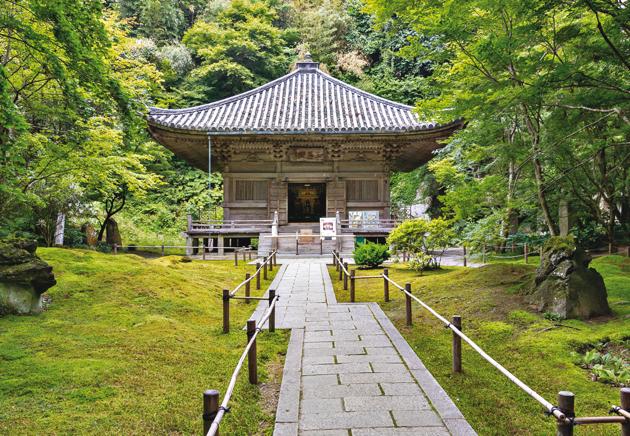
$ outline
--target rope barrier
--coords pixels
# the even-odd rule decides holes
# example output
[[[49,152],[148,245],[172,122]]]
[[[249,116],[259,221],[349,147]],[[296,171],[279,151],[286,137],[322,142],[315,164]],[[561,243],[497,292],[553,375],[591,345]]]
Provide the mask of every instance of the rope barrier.
[[[418,303],[444,324],[446,328],[450,329],[458,336],[471,346],[474,350],[510,380],[538,402],[543,405],[549,414],[554,416],[558,421],[566,421],[567,417],[563,412],[535,391],[528,386],[490,356],[479,346],[450,322],[436,311],[414,295],[387,276],[383,274],[382,277],[386,280]]]
[[[277,250],[273,250],[265,259],[261,264],[259,268],[247,279],[246,279],[239,284],[235,288],[231,293],[230,291],[230,297],[232,297],[244,286],[251,281],[258,275],[260,274],[260,272],[264,267],[267,264],[273,260],[273,255],[276,254]]]
[[[238,376],[245,360],[257,336],[261,331],[260,327],[268,320],[279,299],[277,295],[272,304],[268,308],[261,318],[257,323],[258,328],[257,328],[248,342],[234,370],[222,402],[216,416],[210,426],[207,436],[214,436],[217,432],[221,421],[229,409],[228,405],[234,390]]]

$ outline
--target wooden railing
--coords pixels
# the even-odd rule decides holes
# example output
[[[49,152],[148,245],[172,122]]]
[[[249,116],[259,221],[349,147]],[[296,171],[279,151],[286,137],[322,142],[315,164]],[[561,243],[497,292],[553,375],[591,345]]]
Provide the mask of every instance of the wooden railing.
[[[274,222],[273,220],[211,220],[203,221],[189,220],[187,229],[188,233],[202,232],[209,232],[213,230],[228,230],[232,231],[247,230],[270,231]]]
[[[338,224],[341,231],[351,232],[354,231],[390,231],[403,221],[402,220],[394,219],[361,220],[347,219],[339,219]]]
[[[269,306],[259,321],[253,320],[248,320],[246,328],[247,342],[243,352],[234,370],[224,396],[223,400],[219,406],[219,398],[220,394],[218,390],[206,390],[203,394],[203,421],[204,435],[209,436],[214,436],[219,434],[219,427],[225,413],[229,412],[229,403],[235,387],[239,373],[242,368],[246,358],[248,362],[248,379],[250,384],[258,385],[257,356],[257,348],[256,339],[258,335],[262,330],[262,326],[268,321],[269,332],[275,332],[275,310],[278,300],[274,290],[269,290]]]
[[[363,279],[383,279],[384,301],[388,302],[390,298],[390,285],[399,290],[405,295],[406,326],[412,326],[412,300],[425,309],[452,331],[452,348],[453,359],[452,364],[453,372],[462,372],[462,354],[461,341],[463,340],[469,345],[485,360],[498,370],[513,383],[544,407],[547,415],[555,417],[557,424],[557,436],[571,436],[575,425],[614,423],[621,424],[622,436],[630,436],[630,388],[622,388],[620,392],[621,406],[612,406],[610,412],[618,416],[575,417],[575,395],[568,391],[558,392],[557,407],[528,386],[484,351],[479,345],[462,332],[462,316],[453,316],[452,321],[448,320],[412,293],[411,283],[406,283],[404,287],[397,283],[389,277],[388,269],[386,267],[381,274],[368,276],[356,276],[354,269],[348,270],[348,263],[343,261],[337,252],[333,251],[333,262],[339,275],[339,280],[343,280],[344,290],[348,290],[348,281],[350,285],[350,301],[355,303],[356,280]]]
[[[252,274],[246,272],[245,279],[232,290],[224,289],[222,293],[223,307],[223,333],[229,333],[230,327],[230,299],[240,299],[245,300],[247,304],[252,300],[259,300],[265,298],[250,296],[251,282],[255,280],[256,291],[261,289],[261,273],[264,280],[268,280],[268,270],[272,272],[275,264],[277,267],[277,251],[273,250],[269,255],[263,258],[263,262],[256,262],[256,271]],[[240,289],[244,289],[244,296],[236,296]],[[238,266],[238,258],[235,253],[235,266]]]

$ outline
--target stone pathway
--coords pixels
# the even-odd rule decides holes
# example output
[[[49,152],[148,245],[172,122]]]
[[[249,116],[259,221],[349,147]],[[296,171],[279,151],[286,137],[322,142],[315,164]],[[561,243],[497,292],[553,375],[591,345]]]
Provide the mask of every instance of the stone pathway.
[[[282,266],[270,288],[275,289],[280,296],[277,312],[276,328],[291,328],[292,332],[286,358],[273,436],[316,435],[328,436],[387,435],[472,435],[476,434],[447,395],[424,366],[408,344],[376,303],[337,304],[325,264],[293,263]],[[267,305],[262,301],[252,317],[258,320]]]

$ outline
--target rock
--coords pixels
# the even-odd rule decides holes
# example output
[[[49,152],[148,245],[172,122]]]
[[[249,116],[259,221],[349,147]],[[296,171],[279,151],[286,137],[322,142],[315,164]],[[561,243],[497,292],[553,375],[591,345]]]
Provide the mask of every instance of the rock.
[[[11,314],[29,314],[41,311],[42,294],[48,289],[56,284],[52,269],[48,264],[35,255],[36,245],[35,241],[19,240],[0,240],[0,315]]]
[[[106,227],[106,240],[107,244],[111,246],[115,245],[122,246],[122,242],[120,232],[117,223],[114,219],[110,218],[107,222]]]
[[[96,231],[93,225],[89,223],[86,223],[81,226],[81,231],[83,234],[83,242],[87,245],[91,247],[95,247],[98,241],[98,236]]]
[[[602,277],[594,268],[587,268],[592,259],[581,249],[576,247],[572,237],[554,237],[549,240],[541,250],[541,262],[537,270],[534,285],[531,289],[527,298],[540,312],[551,312],[563,318],[571,318],[588,319],[592,317],[610,314],[605,285]]]

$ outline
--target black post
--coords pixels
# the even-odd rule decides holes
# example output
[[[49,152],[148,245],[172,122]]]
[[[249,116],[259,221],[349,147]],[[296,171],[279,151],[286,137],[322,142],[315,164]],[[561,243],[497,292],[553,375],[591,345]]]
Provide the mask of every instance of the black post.
[[[467,265],[467,254],[466,245],[463,245],[463,266],[466,267]]]
[[[269,331],[271,332],[275,332],[275,305],[274,307],[271,311],[271,313],[269,319]],[[275,299],[276,295],[275,290],[270,289],[269,292],[269,305],[271,306],[273,303]]]
[[[234,255],[234,265],[235,267],[238,266],[238,253],[235,248]]]
[[[268,257],[264,259],[263,266],[263,276],[264,280],[267,280],[268,278],[268,262],[269,258]]]
[[[343,275],[343,280],[344,280],[343,284],[343,288],[344,290],[348,290],[348,276],[345,271],[349,270],[348,269],[348,263],[346,262],[344,262],[343,267],[344,265],[344,269],[342,269]]]
[[[256,289],[259,290],[261,289],[260,273],[259,268],[260,270],[260,262],[257,262],[255,266],[256,266]]]
[[[560,391],[558,394],[558,408],[564,413],[567,418],[575,418],[574,408],[575,396],[572,392],[566,391]],[[572,421],[567,422],[561,421],[557,421],[557,436],[573,436],[573,428],[574,426]]]
[[[273,258],[272,254],[269,254],[268,258],[269,264],[269,271],[273,271]]]
[[[229,309],[230,295],[230,291],[224,288],[223,293],[223,333],[229,333]]]
[[[250,349],[248,353],[248,362],[249,380],[250,384],[258,384],[257,369],[256,346],[256,340],[254,340]],[[256,320],[247,320],[247,337],[248,343],[254,335],[256,331]]]
[[[343,262],[343,258],[340,257],[339,260],[339,267],[338,269],[339,273],[339,277],[338,277],[340,281],[343,279],[343,267],[342,269]]]
[[[219,391],[215,390],[206,390],[203,394],[203,432],[204,436],[208,433],[209,429],[217,414],[219,406]],[[219,432],[217,429],[216,436]]]
[[[246,273],[245,276],[246,283],[245,286],[245,295],[246,297],[250,297],[250,292],[251,286],[250,288],[251,281],[248,281],[249,278],[250,280],[250,273]],[[247,298],[246,303],[249,304],[250,302],[249,298],[248,300]]]
[[[355,301],[355,271],[354,269],[350,271],[350,299],[353,304]]]
[[[462,358],[461,337],[453,331],[452,335],[453,335],[452,349],[453,357],[453,362],[452,368],[454,373],[462,373]],[[455,315],[452,319],[452,325],[461,331],[462,325],[462,321],[461,316]]]
[[[384,299],[385,303],[390,301],[389,288],[389,282],[387,279],[388,275],[388,268],[384,268],[383,272],[384,280]]]
[[[405,284],[405,288],[406,294],[405,292],[406,302],[406,325],[411,327],[412,323],[412,300],[410,296],[411,290],[411,286],[410,282]],[[408,291],[409,294],[407,294]]]

